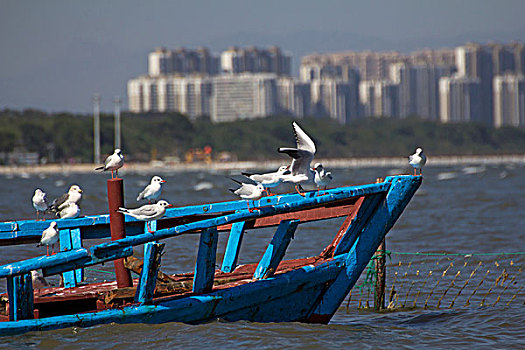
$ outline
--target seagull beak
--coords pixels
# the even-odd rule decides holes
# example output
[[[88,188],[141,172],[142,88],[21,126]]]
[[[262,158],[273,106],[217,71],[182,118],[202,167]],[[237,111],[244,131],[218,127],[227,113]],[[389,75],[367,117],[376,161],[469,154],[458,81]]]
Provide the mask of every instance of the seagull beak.
[[[172,206],[174,205],[170,204],[166,207],[169,208],[174,207]]]
[[[167,181],[165,180],[161,180],[160,183],[165,183]]]
[[[81,189],[79,189],[79,193],[82,193],[84,191]]]

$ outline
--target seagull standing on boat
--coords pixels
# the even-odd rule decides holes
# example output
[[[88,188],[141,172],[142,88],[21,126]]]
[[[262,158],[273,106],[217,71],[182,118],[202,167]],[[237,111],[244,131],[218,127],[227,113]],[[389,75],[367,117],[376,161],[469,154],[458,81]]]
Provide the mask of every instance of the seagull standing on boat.
[[[167,208],[171,207],[173,206],[164,200],[160,200],[160,201],[154,204],[147,204],[135,209],[129,209],[121,207],[116,212],[131,216],[139,220],[146,221],[146,225],[149,233],[154,233],[149,226],[149,222],[155,220],[160,219],[165,213]]]
[[[105,161],[105,165],[100,167],[98,167],[94,170],[99,170],[106,171],[110,170],[112,175],[111,179],[116,178],[118,178],[118,169],[119,169],[123,166],[124,162],[124,158],[122,154],[120,149],[116,148],[113,154],[108,156]],[[115,175],[114,177],[114,173],[115,171]]]
[[[59,212],[68,207],[70,203],[74,203],[78,206],[82,200],[82,196],[83,190],[77,185],[73,185],[69,188],[68,192],[59,197],[55,199],[49,207],[48,210],[58,215]]]
[[[41,289],[41,288],[49,286],[49,284],[41,274],[35,270],[33,270],[31,271],[32,283],[32,287],[35,289]]]
[[[34,193],[32,200],[33,207],[36,209],[37,216],[37,220],[39,220],[39,215],[41,211],[44,215],[46,213],[45,212],[48,208],[47,198],[46,197],[46,193],[41,190],[41,189],[37,188]]]
[[[313,141],[299,126],[295,121],[293,125],[297,148],[288,148],[282,147],[278,149],[278,152],[287,154],[293,158],[290,167],[291,174],[287,175],[282,175],[283,182],[290,182],[294,184],[297,192],[303,196],[305,195],[300,191],[302,188],[301,184],[310,184],[315,185],[314,180],[315,174],[310,165],[316,152],[316,147]]]
[[[56,216],[62,219],[73,218],[77,218],[80,214],[80,208],[76,203],[70,202],[69,204],[62,209],[56,213]]]
[[[414,169],[414,175],[417,175],[417,171],[419,168],[419,174],[421,177],[422,173],[422,169],[423,167],[426,163],[427,159],[426,155],[424,155],[422,148],[417,148],[414,154],[413,154],[408,157],[409,159],[409,163]]]
[[[57,243],[57,242],[59,238],[59,234],[57,228],[57,223],[54,221],[50,223],[49,227],[44,230],[42,234],[40,242],[37,246],[38,247],[43,246],[47,246],[47,256],[49,256],[49,245],[53,246],[52,247],[52,254],[54,254],[54,244]]]
[[[289,166],[280,166],[277,171],[268,173],[261,174],[257,174],[245,172],[240,173],[255,182],[262,184],[266,191],[269,196],[270,194],[269,188],[277,187],[283,180],[282,175],[290,173]]]
[[[237,195],[241,198],[247,200],[248,209],[251,213],[255,208],[251,209],[249,205],[249,201],[251,200],[253,201],[258,200],[262,197],[265,190],[264,186],[260,183],[254,184],[243,183],[232,178],[230,179],[235,182],[241,186],[237,189],[228,189],[233,193]],[[256,203],[253,203],[254,208]]]
[[[162,184],[166,182],[165,180],[158,176],[153,176],[151,180],[150,184],[147,185],[142,192],[140,192],[137,198],[137,201],[144,199],[148,200],[149,205],[152,201],[156,202],[160,195],[162,190]]]
[[[319,190],[320,187],[324,186],[325,191],[328,185],[333,179],[331,172],[325,170],[322,164],[320,163],[316,163],[313,169],[315,172],[314,182],[315,182]]]

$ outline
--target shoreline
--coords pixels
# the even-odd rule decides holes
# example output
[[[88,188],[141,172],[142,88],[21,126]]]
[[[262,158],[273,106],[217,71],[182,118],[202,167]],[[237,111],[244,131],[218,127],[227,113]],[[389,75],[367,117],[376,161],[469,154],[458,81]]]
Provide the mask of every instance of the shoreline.
[[[265,169],[278,168],[287,160],[255,161],[220,162],[204,163],[166,163],[159,161],[155,161],[148,163],[126,163],[120,171],[126,173],[172,172],[201,171],[205,170],[220,171]],[[525,165],[525,154],[518,155],[496,155],[474,156],[430,156],[426,166],[480,165],[493,165],[512,164]],[[340,168],[390,167],[408,167],[408,161],[406,157],[369,157],[363,158],[317,159],[313,162],[321,162],[327,168],[333,169]],[[90,163],[83,163],[79,164],[54,164],[23,166],[0,166],[0,175],[13,175],[22,173],[37,174],[66,173],[94,173],[97,165]]]

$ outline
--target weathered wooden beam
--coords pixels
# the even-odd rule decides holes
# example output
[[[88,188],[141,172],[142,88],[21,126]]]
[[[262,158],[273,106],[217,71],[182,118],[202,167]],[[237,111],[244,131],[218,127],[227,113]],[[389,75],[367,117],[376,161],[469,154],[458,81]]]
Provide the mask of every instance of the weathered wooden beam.
[[[7,278],[7,286],[9,302],[9,321],[16,321],[29,319],[33,319],[34,311],[33,292],[31,272],[21,275]]]
[[[135,297],[135,302],[144,303],[149,303],[152,301],[156,284],[157,276],[161,261],[161,254],[164,248],[165,244],[161,244],[154,242],[156,243],[147,243],[144,248],[144,262]]]
[[[375,210],[377,210],[379,203],[386,197],[382,194],[377,194],[365,198],[357,214],[350,225],[340,241],[335,248],[333,256],[341,254],[348,252],[354,243],[364,227],[365,227]]]
[[[210,292],[213,286],[216,258],[216,254],[218,238],[218,233],[216,227],[214,227],[206,230],[201,233],[197,258],[195,268],[193,287],[193,292],[198,293]]]
[[[287,248],[299,223],[299,220],[287,220],[280,223],[272,239],[258,265],[255,271],[253,278],[257,280],[269,278],[273,275],[284,256]]]
[[[229,235],[228,242],[226,247],[222,265],[221,270],[226,273],[232,272],[236,267],[239,253],[244,233],[245,221],[241,221],[232,224],[231,229]]]
[[[373,213],[368,225],[364,227],[346,255],[340,255],[345,257],[345,268],[327,289],[322,298],[320,298],[316,306],[305,321],[315,323],[327,323],[331,318],[352,287],[353,287],[364,269],[377,249],[380,243],[401,214],[403,210],[421,184],[422,177],[418,176],[397,176],[393,177],[387,177],[385,181],[393,181],[389,191],[384,199]]]

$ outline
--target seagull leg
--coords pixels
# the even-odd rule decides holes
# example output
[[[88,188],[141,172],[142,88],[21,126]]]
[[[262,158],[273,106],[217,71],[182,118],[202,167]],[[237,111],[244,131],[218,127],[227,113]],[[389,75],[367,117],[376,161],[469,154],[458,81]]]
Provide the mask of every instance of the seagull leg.
[[[299,194],[304,197],[305,197],[305,194],[300,191],[300,187],[302,189],[300,185],[296,185],[295,188],[298,194]]]
[[[46,245],[47,249],[46,256],[49,256],[49,247],[50,246]]]

